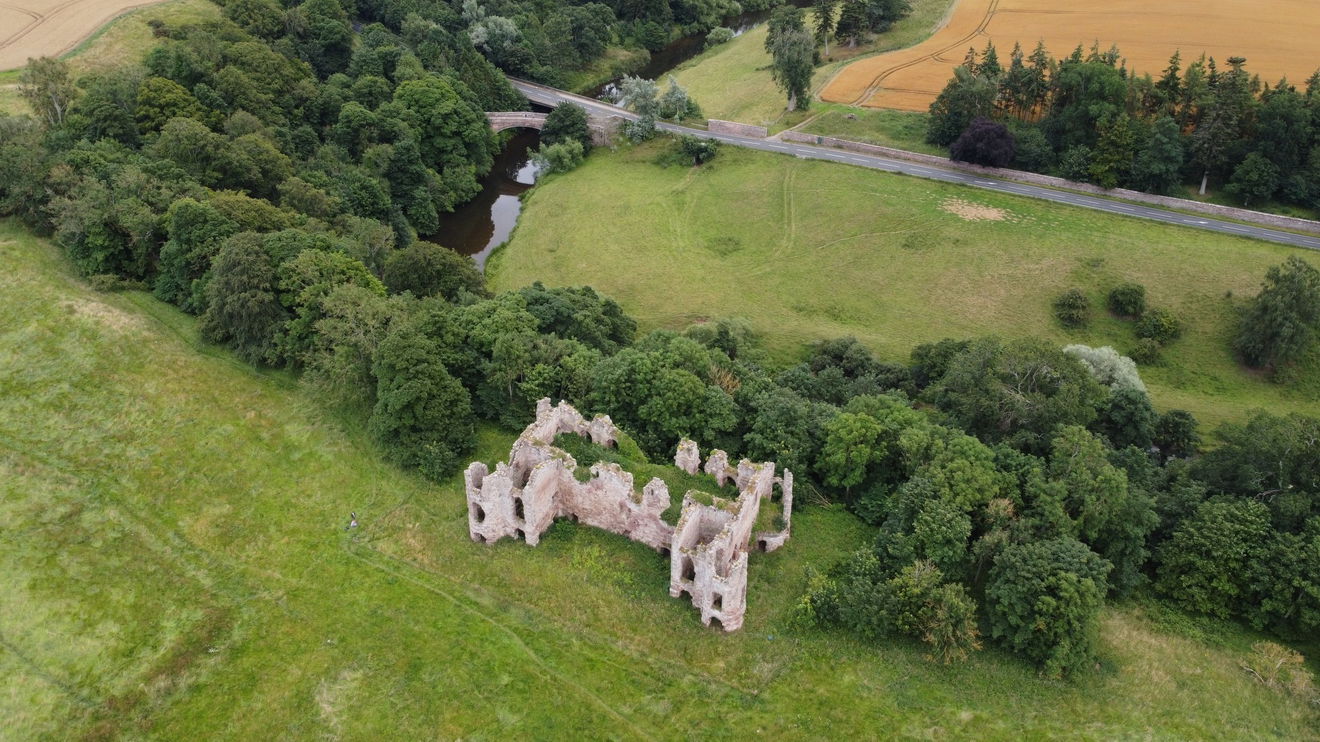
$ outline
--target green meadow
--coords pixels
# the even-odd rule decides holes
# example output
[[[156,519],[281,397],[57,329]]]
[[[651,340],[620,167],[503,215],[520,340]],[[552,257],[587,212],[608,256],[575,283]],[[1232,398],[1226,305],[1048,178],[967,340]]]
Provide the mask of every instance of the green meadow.
[[[97,294],[78,280],[52,245],[0,221],[0,674],[1,736],[11,739],[494,739],[498,738],[663,739],[760,734],[782,738],[1314,738],[1316,713],[1255,683],[1238,667],[1256,637],[1230,624],[1192,621],[1150,605],[1125,605],[1105,611],[1098,668],[1070,684],[1041,680],[1032,668],[992,648],[955,667],[932,663],[911,643],[869,644],[793,626],[794,605],[809,576],[872,537],[852,516],[831,507],[808,506],[795,516],[793,540],[782,551],[753,558],[747,626],[732,636],[702,626],[690,606],[667,597],[665,561],[649,549],[604,532],[558,523],[537,548],[506,541],[488,547],[468,540],[460,477],[436,487],[384,465],[360,432],[323,410],[287,373],[259,372],[198,341],[193,320],[141,293]],[[476,457],[491,463],[508,449],[511,432],[481,429]],[[362,527],[346,531],[349,512],[356,512]]]
[[[1320,414],[1320,363],[1308,362],[1279,384],[1241,367],[1228,349],[1242,301],[1256,293],[1267,269],[1294,254],[1315,258],[1293,248],[854,167],[725,147],[710,165],[697,169],[653,165],[662,143],[595,154],[578,171],[546,180],[530,193],[515,236],[488,264],[490,282],[502,291],[540,280],[549,285],[589,284],[618,300],[646,328],[680,328],[708,318],[745,317],[777,361],[790,362],[812,341],[852,334],[885,359],[903,362],[914,345],[943,338],[1041,336],[1063,344],[1111,345],[1126,353],[1136,342],[1132,324],[1104,311],[1105,294],[1116,284],[1133,280],[1147,286],[1149,305],[1171,309],[1185,324],[1184,336],[1165,350],[1159,363],[1141,368],[1156,407],[1188,409],[1207,425],[1245,417],[1253,408]],[[1094,318],[1088,330],[1065,331],[1052,316],[1051,302],[1074,286],[1090,296]]]

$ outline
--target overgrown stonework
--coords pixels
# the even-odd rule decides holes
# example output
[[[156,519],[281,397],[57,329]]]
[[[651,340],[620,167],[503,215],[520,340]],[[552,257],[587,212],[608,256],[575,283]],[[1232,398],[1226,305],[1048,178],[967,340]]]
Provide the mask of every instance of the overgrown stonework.
[[[774,463],[743,460],[734,469],[723,451],[713,450],[704,468],[722,484],[732,478],[741,494],[733,501],[714,496],[711,506],[697,501],[690,492],[685,494],[677,526],[671,526],[660,517],[671,503],[665,482],[654,477],[640,493],[634,489],[633,475],[612,463],[599,462],[591,465],[592,479],[581,483],[573,476],[578,464],[571,455],[551,445],[557,435],[570,432],[588,438],[598,445],[615,446],[619,431],[605,415],[588,421],[565,401],[552,408],[549,398],[538,401],[536,420],[515,440],[507,463],[500,462],[493,473],[482,462],[472,462],[465,472],[470,537],[485,544],[508,536],[535,545],[554,520],[561,517],[623,535],[670,556],[670,593],[674,598],[686,593],[700,612],[704,624],[716,618],[726,632],[741,628],[746,608],[748,548],[754,537],[758,549],[771,551],[783,545],[790,536],[793,474],[786,470],[776,478]],[[778,484],[783,514],[782,530],[752,534],[763,498],[772,498]],[[693,474],[699,465],[699,450],[693,441],[680,442],[675,464]]]

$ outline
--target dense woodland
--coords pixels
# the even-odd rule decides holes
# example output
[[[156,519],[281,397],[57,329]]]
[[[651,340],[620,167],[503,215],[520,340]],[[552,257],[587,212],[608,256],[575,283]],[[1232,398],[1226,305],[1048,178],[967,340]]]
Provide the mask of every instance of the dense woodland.
[[[907,364],[882,363],[849,338],[821,343],[792,368],[771,367],[742,323],[721,321],[643,335],[618,304],[588,288],[531,287],[491,297],[471,261],[426,240],[441,214],[472,195],[496,148],[481,111],[519,108],[523,103],[459,25],[460,11],[440,3],[390,17],[380,6],[347,7],[320,0],[285,9],[262,0],[231,0],[223,24],[160,29],[163,40],[142,65],[73,82],[60,62],[39,59],[24,74],[23,88],[39,116],[0,118],[0,211],[53,238],[100,288],[143,288],[198,318],[202,335],[254,364],[293,368],[326,404],[362,420],[389,460],[436,480],[452,476],[471,453],[480,420],[515,429],[527,422],[539,397],[569,400],[587,412],[608,413],[655,460],[667,459],[680,436],[790,469],[799,477],[802,503],[837,502],[880,530],[876,545],[817,577],[802,603],[803,620],[872,637],[910,635],[950,661],[992,639],[1057,676],[1093,665],[1099,609],[1106,599],[1150,592],[1192,611],[1240,619],[1289,637],[1320,630],[1320,420],[1263,414],[1216,432],[1206,453],[1195,419],[1183,411],[1154,412],[1133,362],[1108,348],[1059,348],[1037,340],[948,340],[916,348]],[[1272,273],[1243,326],[1289,349],[1273,361],[1286,364],[1311,345],[1320,280],[1299,260]],[[546,139],[584,140],[582,117],[564,113]],[[1080,125],[1056,129],[1064,139],[1091,135]],[[1082,61],[1080,67],[1118,72],[1110,63]],[[547,6],[570,14],[592,6]]]
[[[1108,187],[1120,186],[1157,193],[1176,193],[1184,183],[1199,184],[1202,193],[1211,181],[1246,206],[1276,200],[1313,208],[1320,207],[1320,71],[1309,77],[1301,88],[1286,79],[1271,84],[1250,73],[1244,57],[1229,57],[1223,65],[1205,56],[1187,61],[1176,52],[1159,78],[1128,72],[1118,49],[1084,51],[1080,46],[1066,58],[1058,61],[1040,44],[1029,54],[1016,45],[1005,62],[992,44],[979,53],[972,49],[932,106],[927,140],[938,145],[953,145],[954,158],[1045,173]],[[976,126],[977,118],[1000,124]]]

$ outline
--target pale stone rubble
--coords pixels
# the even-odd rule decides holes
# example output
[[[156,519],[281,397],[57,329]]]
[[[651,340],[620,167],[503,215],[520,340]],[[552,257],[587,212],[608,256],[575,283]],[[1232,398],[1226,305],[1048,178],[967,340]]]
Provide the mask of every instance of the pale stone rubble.
[[[551,445],[558,434],[574,433],[606,446],[615,446],[619,432],[606,415],[588,421],[565,401],[552,407],[548,398],[538,401],[536,419],[515,441],[507,463],[499,462],[492,473],[482,462],[472,462],[465,472],[470,538],[486,544],[508,536],[535,545],[557,517],[614,532],[649,546],[670,557],[670,596],[688,595],[707,626],[715,618],[726,632],[741,628],[746,608],[747,570],[749,543],[763,551],[773,551],[788,541],[791,523],[793,476],[787,469],[776,478],[774,462],[754,463],[744,459],[732,468],[724,451],[713,450],[704,469],[722,484],[732,479],[741,494],[734,500],[714,496],[711,506],[697,501],[690,490],[684,496],[677,526],[671,526],[660,517],[672,502],[665,482],[655,477],[637,493],[632,474],[613,463],[597,462],[591,466],[591,479],[580,483],[574,475],[578,464],[570,454]],[[777,487],[782,502],[782,529],[753,533],[763,499],[773,498]],[[697,443],[683,439],[677,449],[674,465],[692,475],[699,471],[700,455]]]

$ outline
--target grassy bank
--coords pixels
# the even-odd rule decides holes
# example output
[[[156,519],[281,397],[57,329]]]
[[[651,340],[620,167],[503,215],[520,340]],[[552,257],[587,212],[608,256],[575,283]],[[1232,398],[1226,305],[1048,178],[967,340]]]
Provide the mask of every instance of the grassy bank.
[[[816,103],[812,111],[814,116],[797,129],[805,133],[835,137],[911,151],[948,157],[947,149],[926,143],[925,137],[928,124],[928,115],[919,113],[885,109],[867,109],[828,103]]]
[[[767,27],[763,24],[726,43],[712,48],[677,68],[675,76],[701,106],[704,116],[778,128],[797,123],[802,118],[789,115],[784,109],[786,100],[774,83],[769,70],[770,58],[764,49]],[[831,54],[814,74],[812,89],[817,90],[845,64],[860,57],[911,46],[930,36],[948,11],[953,0],[913,0],[911,14],[898,22],[886,33],[878,35],[873,42],[853,49],[830,44]],[[807,11],[808,26],[812,25],[811,12]]]
[[[1102,310],[1107,289],[1126,280],[1146,285],[1151,305],[1169,308],[1186,323],[1185,337],[1166,350],[1162,364],[1142,369],[1158,408],[1187,408],[1208,424],[1244,417],[1252,408],[1320,413],[1320,364],[1310,363],[1290,386],[1271,383],[1239,367],[1228,350],[1240,299],[1255,294],[1267,268],[1294,254],[1313,260],[1307,252],[1270,244],[851,167],[725,147],[711,167],[694,170],[653,166],[654,146],[592,156],[582,169],[542,184],[531,195],[513,239],[488,269],[496,288],[511,289],[539,279],[553,285],[589,284],[617,299],[647,327],[680,327],[704,317],[747,317],[778,359],[793,359],[806,342],[854,334],[887,359],[905,359],[913,345],[942,338],[991,334],[1047,337],[1061,344],[1074,342],[1128,349],[1135,341],[1130,324],[1111,317]],[[1072,286],[1084,289],[1097,309],[1091,330],[1065,331],[1053,319],[1050,302]],[[990,207],[979,221],[968,206]]]
[[[128,12],[102,27],[63,57],[69,61],[74,78],[138,62],[158,42],[148,22],[158,19],[171,28],[220,18],[220,7],[209,0],[172,0],[167,2]],[[0,113],[19,113],[28,111],[27,105],[19,96],[16,87],[21,70],[0,71]]]
[[[488,547],[469,542],[459,478],[435,487],[382,465],[360,436],[325,417],[286,374],[256,372],[197,341],[192,320],[142,294],[96,294],[69,277],[67,265],[47,243],[0,222],[0,514],[7,534],[0,544],[0,706],[12,738],[310,739],[659,738],[757,733],[785,738],[927,737],[993,739],[1080,737],[1304,738],[1315,734],[1314,713],[1254,683],[1237,667],[1255,637],[1230,625],[1187,621],[1137,606],[1110,609],[1103,619],[1101,668],[1074,683],[1044,682],[1028,667],[991,649],[960,666],[933,665],[909,644],[866,645],[835,635],[790,630],[788,619],[809,565],[819,568],[870,538],[852,517],[835,510],[807,508],[794,517],[794,538],[784,550],[752,559],[747,626],[734,636],[701,627],[691,607],[667,597],[665,562],[647,548],[586,528],[557,524],[536,549],[508,541]],[[511,434],[483,428],[476,456],[490,462],[507,451]],[[355,511],[363,527],[345,532],[348,512]]]

